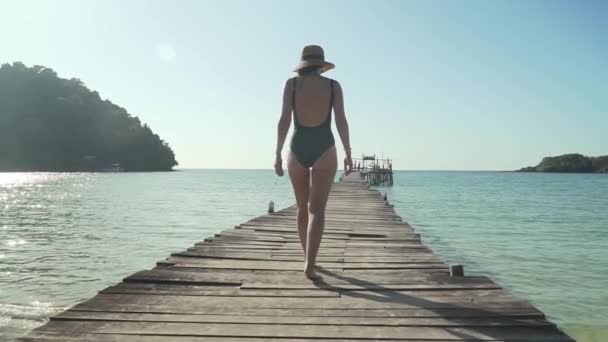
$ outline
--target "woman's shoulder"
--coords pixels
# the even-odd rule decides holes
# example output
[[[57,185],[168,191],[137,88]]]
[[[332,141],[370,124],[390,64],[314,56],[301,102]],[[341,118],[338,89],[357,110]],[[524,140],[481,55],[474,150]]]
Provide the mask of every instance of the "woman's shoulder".
[[[335,79],[329,78],[330,77],[320,76],[322,77],[328,81],[331,85],[334,90],[335,91],[341,89],[341,86],[339,82]]]
[[[338,80],[331,78],[323,76],[320,77],[322,77],[330,82],[334,84],[334,86],[340,86],[340,82]]]
[[[293,88],[294,85],[296,81],[297,77],[296,75],[296,77],[292,77],[285,80],[284,84],[284,88],[289,89]]]

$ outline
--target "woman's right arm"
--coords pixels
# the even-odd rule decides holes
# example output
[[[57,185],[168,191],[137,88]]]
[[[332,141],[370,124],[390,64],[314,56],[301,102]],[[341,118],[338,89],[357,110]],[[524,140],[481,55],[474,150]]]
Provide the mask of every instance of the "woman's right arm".
[[[293,83],[290,79],[285,82],[283,93],[281,116],[278,123],[277,130],[277,141],[275,159],[275,171],[279,176],[283,176],[282,159],[281,154],[285,140],[291,124],[292,101],[293,87]]]
[[[343,94],[342,88],[339,82],[335,81],[334,96],[334,105],[335,121],[338,132],[343,145],[344,150],[346,155],[346,166],[347,164],[346,174],[352,173],[352,162],[350,141],[349,132],[349,128],[345,112]]]

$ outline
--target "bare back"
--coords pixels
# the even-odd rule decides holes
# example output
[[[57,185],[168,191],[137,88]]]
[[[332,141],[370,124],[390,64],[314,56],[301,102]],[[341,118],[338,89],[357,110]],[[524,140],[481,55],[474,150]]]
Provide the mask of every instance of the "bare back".
[[[295,99],[297,106],[295,115],[299,123],[303,126],[311,127],[318,126],[326,120],[328,114],[328,108],[330,108],[331,92],[330,79],[319,75],[298,77],[296,84]]]

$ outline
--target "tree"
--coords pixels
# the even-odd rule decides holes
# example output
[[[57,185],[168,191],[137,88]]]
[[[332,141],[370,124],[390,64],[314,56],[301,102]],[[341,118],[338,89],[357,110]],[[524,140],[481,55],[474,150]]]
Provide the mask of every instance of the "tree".
[[[151,171],[170,170],[177,165],[174,153],[169,145],[136,117],[132,116],[124,109],[107,100],[102,100],[97,92],[89,90],[82,81],[76,78],[68,79],[59,78],[52,69],[37,65],[29,68],[19,61],[11,64],[3,64],[0,68],[0,171],[71,171],[94,170],[118,163],[128,171]]]

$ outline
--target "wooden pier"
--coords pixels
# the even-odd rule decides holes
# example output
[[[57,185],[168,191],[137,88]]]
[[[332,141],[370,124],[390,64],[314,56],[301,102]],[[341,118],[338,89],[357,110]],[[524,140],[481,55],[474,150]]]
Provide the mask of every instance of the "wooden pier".
[[[373,155],[362,155],[362,158],[353,158],[354,168],[369,185],[380,185],[393,186],[393,177],[392,160],[388,158],[377,158],[375,154]]]
[[[439,341],[574,341],[546,319],[543,313],[524,300],[514,296],[486,277],[461,275],[459,266],[451,268],[420,241],[420,236],[387,205],[378,191],[370,190],[359,175],[353,174],[334,186],[328,205],[325,233],[319,256],[323,279],[315,283],[302,275],[302,253],[295,229],[295,207],[290,207],[272,214],[259,217],[200,242],[159,262],[154,269],[137,272],[116,285],[104,289],[98,295],[63,312],[18,341],[170,342],[233,341]]]

